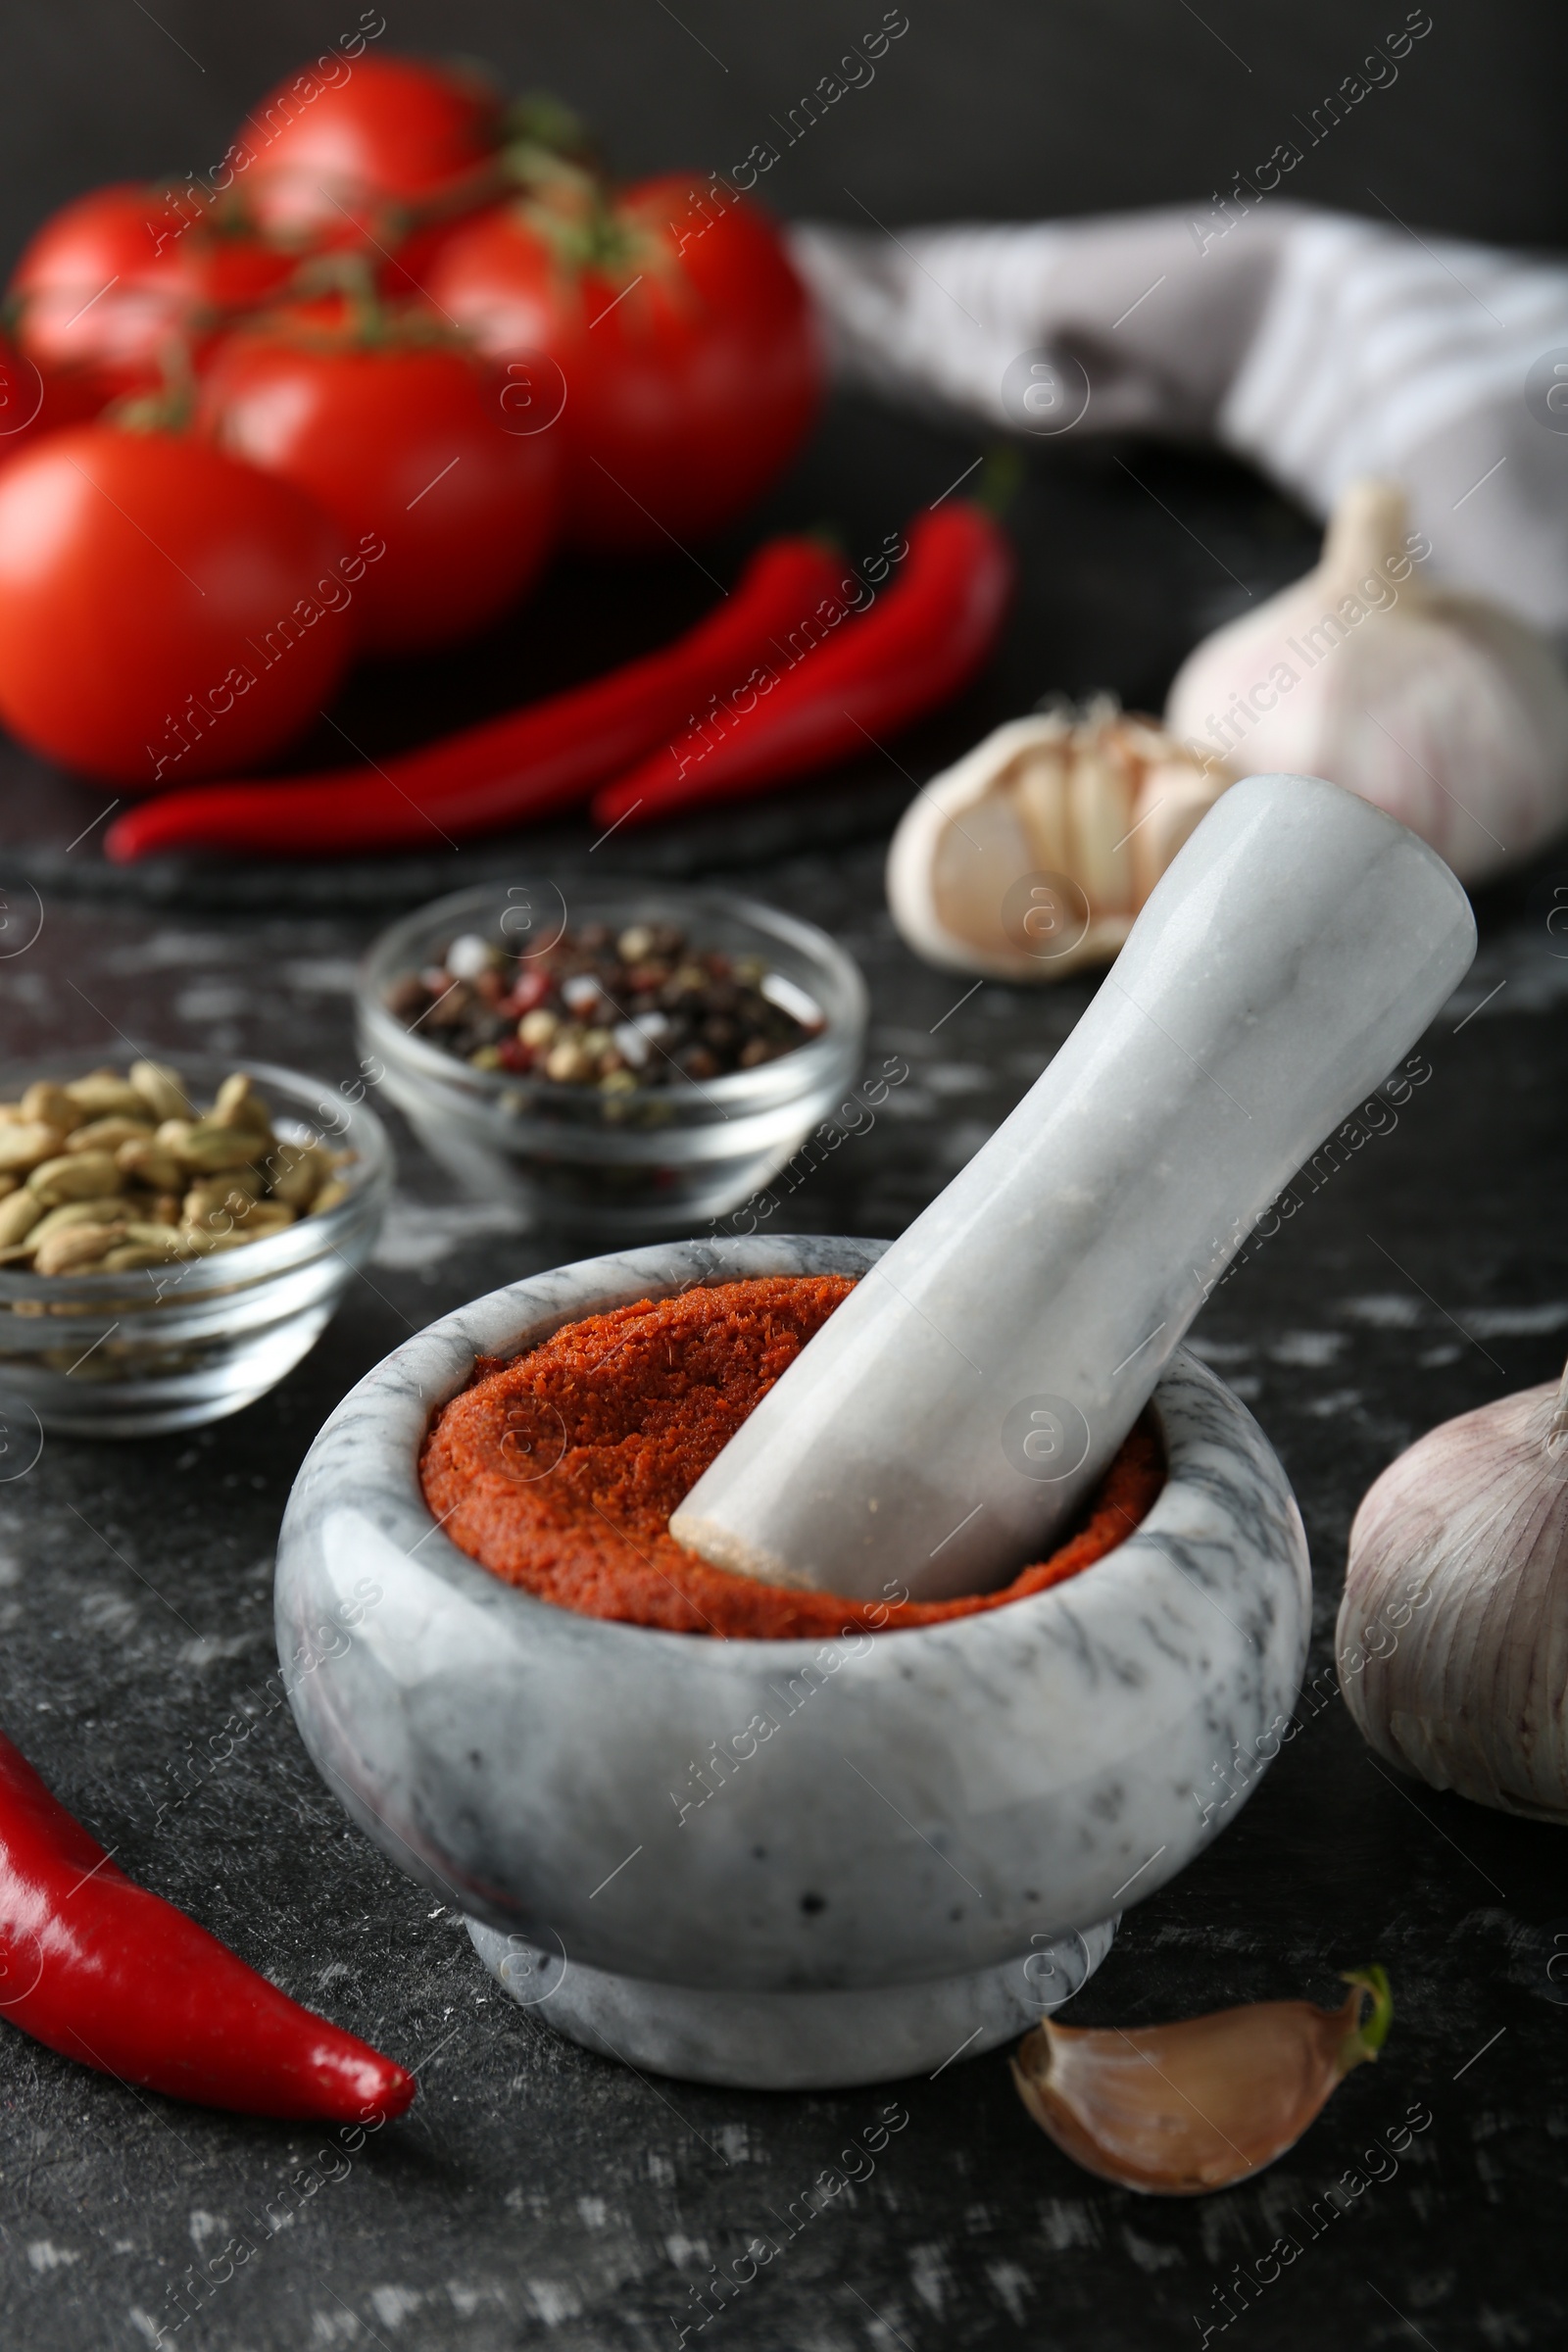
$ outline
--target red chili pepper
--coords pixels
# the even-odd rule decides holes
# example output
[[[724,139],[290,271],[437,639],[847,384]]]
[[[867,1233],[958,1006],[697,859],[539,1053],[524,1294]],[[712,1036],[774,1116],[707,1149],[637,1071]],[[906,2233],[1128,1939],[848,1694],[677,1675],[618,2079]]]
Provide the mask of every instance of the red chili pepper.
[[[400,2115],[416,2095],[416,2082],[405,2069],[283,1994],[182,1912],[132,1882],[53,1795],[12,1742],[0,1733],[0,2014],[59,2053],[127,2082],[199,2104],[291,2120],[359,2123]]]
[[[732,594],[676,642],[601,677],[387,761],[378,769],[338,769],[301,778],[230,782],[165,792],[126,811],[105,837],[107,855],[127,863],[160,852],[213,850],[289,858],[377,853],[488,831],[552,814],[584,800],[593,784],[623,769],[715,694],[729,692],[841,584],[845,566],[826,545],[808,537],[774,540],[755,554]]]
[[[956,501],[910,525],[906,570],[861,618],[842,615],[839,624],[791,665],[779,662],[742,707],[737,699],[597,793],[591,805],[595,824],[641,823],[701,803],[744,797],[865,751],[868,740],[896,730],[952,698],[981,666],[1000,633],[1015,574],[1011,551],[1000,528],[981,508]]]

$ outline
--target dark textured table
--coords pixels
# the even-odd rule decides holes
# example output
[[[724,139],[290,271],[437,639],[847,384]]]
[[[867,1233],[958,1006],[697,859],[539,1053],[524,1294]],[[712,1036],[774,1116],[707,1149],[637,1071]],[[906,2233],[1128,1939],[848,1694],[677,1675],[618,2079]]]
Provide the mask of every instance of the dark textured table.
[[[561,1248],[449,1193],[400,1129],[402,1187],[377,1254],[318,1348],[270,1397],[193,1435],[110,1446],[49,1439],[34,1469],[0,1486],[0,1711],[8,1728],[126,1870],[188,1909],[287,1988],[418,2068],[423,2090],[410,2116],[348,2154],[334,2134],[245,2122],[130,2094],[0,2027],[0,2224],[8,2346],[438,2347],[638,2351],[695,2341],[802,2352],[1027,2345],[1116,2352],[1227,2340],[1490,2351],[1561,2341],[1565,2301],[1553,2260],[1568,2096],[1553,1936],[1568,1934],[1562,1836],[1397,1782],[1370,1759],[1334,1689],[1330,1642],[1350,1513],[1371,1476],[1432,1422],[1553,1373],[1568,1339],[1568,1245],[1561,1214],[1568,1054],[1568,944],[1546,928],[1559,871],[1548,861],[1486,903],[1481,962],[1426,1042],[1431,1079],[1209,1302],[1197,1343],[1254,1408],[1296,1482],[1311,1539],[1319,1606],[1298,1729],[1246,1805],[1214,1788],[1232,1822],[1197,1866],[1136,1910],[1073,2018],[1131,2024],[1269,1995],[1338,1996],[1336,1971],[1377,1957],[1391,1970],[1398,2015],[1382,2063],[1356,2072],[1298,2148],[1254,2183],[1194,2203],[1142,2200],[1079,2173],[1026,2120],[1000,2052],[923,2080],[828,2098],[748,2095],[643,2078],[584,2053],[496,1993],[455,1917],[387,1867],[325,1793],[270,1684],[271,1549],[292,1474],[335,1399],[405,1334],[468,1297],[554,1261]],[[348,995],[354,958],[390,906],[489,871],[580,870],[588,836],[337,873],[322,884],[172,871],[138,904],[71,838],[108,796],[51,785],[14,765],[4,876],[14,942],[39,935],[0,967],[8,1052],[138,1038],[272,1056],[337,1079],[354,1068]],[[907,779],[869,768],[815,792],[616,853],[748,888],[828,926],[861,961],[872,991],[871,1054],[904,1054],[913,1072],[877,1120],[790,1200],[799,1229],[895,1234],[995,1127],[1065,1036],[1093,983],[1028,993],[926,970],[894,938],[880,892],[881,840]],[[896,756],[915,775],[1046,690],[1109,685],[1156,707],[1174,661],[1222,612],[1305,566],[1311,530],[1248,475],[1145,447],[1037,452],[1014,514],[1027,583],[1005,654],[984,689]],[[661,566],[634,590],[580,573],[457,670],[362,681],[346,719],[372,749],[592,661],[597,642],[656,637],[712,591]],[[778,517],[834,516],[854,549],[939,493],[977,454],[959,435],[843,410],[774,507]],[[777,2250],[721,2310],[703,2288],[762,2236]],[[192,1764],[233,1715],[254,1727],[226,1763]],[[898,2128],[873,2159],[846,2154],[891,2106]]]

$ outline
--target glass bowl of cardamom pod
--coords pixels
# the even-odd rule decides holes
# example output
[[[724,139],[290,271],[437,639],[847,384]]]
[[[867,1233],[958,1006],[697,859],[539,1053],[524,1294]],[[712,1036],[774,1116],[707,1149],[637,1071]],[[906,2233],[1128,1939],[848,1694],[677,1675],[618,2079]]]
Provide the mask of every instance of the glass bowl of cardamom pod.
[[[375,1241],[391,1185],[391,1148],[358,1082],[347,1089],[271,1064],[130,1050],[110,1060],[99,1051],[0,1067],[0,1485],[26,1472],[48,1434],[124,1438],[191,1427],[237,1411],[272,1388],[312,1348]]]

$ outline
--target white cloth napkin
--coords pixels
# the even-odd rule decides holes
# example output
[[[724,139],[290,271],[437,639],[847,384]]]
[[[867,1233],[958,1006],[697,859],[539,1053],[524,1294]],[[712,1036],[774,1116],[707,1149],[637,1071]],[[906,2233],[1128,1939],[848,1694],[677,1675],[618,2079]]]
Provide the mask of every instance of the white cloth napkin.
[[[840,376],[897,399],[956,407],[1015,430],[1086,432],[1131,429],[1214,442],[1247,459],[1323,516],[1349,478],[1371,472],[1400,480],[1433,549],[1433,569],[1511,606],[1543,628],[1568,640],[1568,268],[1494,249],[1423,236],[1407,228],[1269,201],[1248,215],[1211,206],[1134,213],[1076,222],[863,231],[807,224],[792,230],[793,252],[823,309]]]

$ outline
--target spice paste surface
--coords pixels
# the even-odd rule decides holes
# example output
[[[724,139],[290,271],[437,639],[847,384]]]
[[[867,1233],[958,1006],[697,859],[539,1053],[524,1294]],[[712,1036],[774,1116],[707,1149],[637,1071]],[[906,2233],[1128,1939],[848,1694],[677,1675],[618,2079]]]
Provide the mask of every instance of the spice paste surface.
[[[766,1639],[813,1638],[855,1628],[889,1631],[938,1623],[1005,1604],[1075,1576],[1128,1537],[1165,1482],[1160,1446],[1147,1419],[1136,1426],[1097,1490],[1076,1535],[1000,1591],[937,1602],[869,1602],[769,1586],[710,1565],[669,1538],[669,1514],[854,1285],[848,1277],[755,1278],[638,1303],[573,1322],[516,1360],[480,1359],[471,1386],[442,1408],[424,1445],[419,1473],[428,1507],[460,1548],[506,1581],[578,1613],[681,1632]]]

